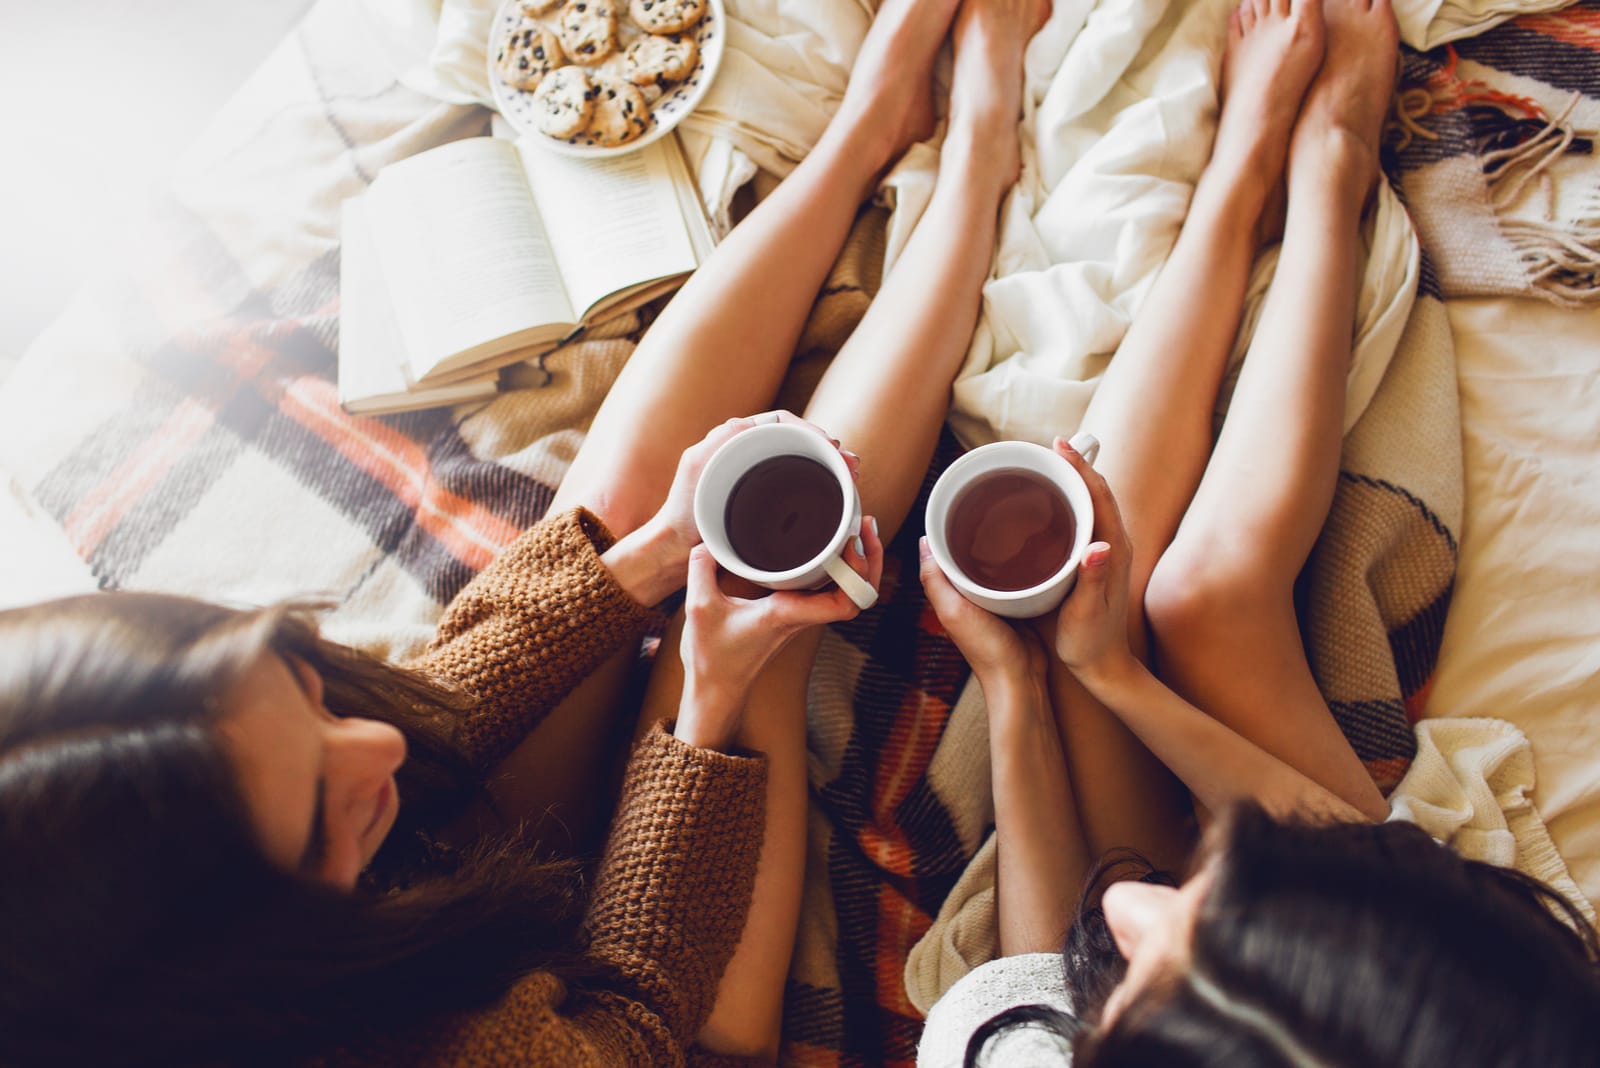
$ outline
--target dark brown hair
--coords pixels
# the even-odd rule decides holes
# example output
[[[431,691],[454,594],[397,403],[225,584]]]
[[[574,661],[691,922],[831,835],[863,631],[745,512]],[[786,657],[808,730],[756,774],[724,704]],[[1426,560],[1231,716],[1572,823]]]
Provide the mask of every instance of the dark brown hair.
[[[1274,819],[1255,806],[1241,806],[1215,827],[1197,861],[1213,878],[1196,921],[1188,967],[1139,992],[1106,1027],[1098,1021],[1106,996],[1125,970],[1094,907],[1082,908],[1063,964],[1076,1017],[1045,1006],[1023,1006],[990,1019],[969,1042],[966,1064],[983,1064],[983,1048],[996,1035],[1014,1026],[1042,1026],[1071,1039],[1075,1068],[1170,1066],[1177,1068],[1431,1068],[1439,1066],[1576,1068],[1591,1065],[1600,1046],[1600,979],[1595,932],[1572,904],[1547,886],[1518,872],[1464,859],[1410,823],[1314,825]]]
[[[450,723],[465,701],[445,688],[319,637],[312,612],[302,605],[242,611],[162,594],[104,593],[0,613],[0,888],[0,1064],[281,1063],[290,1056],[380,1031],[394,1033],[419,1018],[490,1003],[518,977],[538,967],[579,969],[575,938],[579,889],[571,866],[540,862],[519,842],[491,842],[461,853],[437,847],[421,832],[447,818],[475,793],[476,782],[451,738]],[[276,868],[263,854],[217,734],[219,694],[260,656],[268,652],[305,659],[322,676],[330,712],[385,720],[405,733],[409,756],[399,773],[403,818],[354,894]]]

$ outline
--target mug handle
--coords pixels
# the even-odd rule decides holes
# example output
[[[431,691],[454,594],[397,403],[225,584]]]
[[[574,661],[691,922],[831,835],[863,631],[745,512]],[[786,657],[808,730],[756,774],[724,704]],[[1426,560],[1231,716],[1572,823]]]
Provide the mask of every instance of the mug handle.
[[[1100,442],[1092,433],[1085,431],[1080,431],[1069,440],[1068,444],[1084,458],[1092,467],[1100,449]]]
[[[863,611],[873,606],[878,598],[878,594],[871,584],[864,579],[847,564],[841,556],[831,556],[826,560],[824,565],[829,575],[855,604]]]

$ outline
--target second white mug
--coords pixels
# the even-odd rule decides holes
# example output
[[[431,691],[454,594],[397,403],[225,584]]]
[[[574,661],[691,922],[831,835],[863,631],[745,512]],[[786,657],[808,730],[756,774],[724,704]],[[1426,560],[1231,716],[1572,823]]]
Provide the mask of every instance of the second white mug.
[[[1086,483],[1069,462],[1050,449],[1029,442],[1007,441],[982,446],[965,453],[945,470],[930,493],[924,525],[934,560],[955,588],[970,601],[998,615],[1021,619],[1037,617],[1057,607],[1075,585],[1076,571],[1093,538],[1094,510]],[[1025,589],[1010,591],[987,588],[964,573],[957,564],[947,536],[951,509],[962,490],[989,472],[1020,468],[1045,478],[1064,496],[1074,524],[1066,560],[1049,578]],[[1092,464],[1100,446],[1094,436],[1082,431],[1071,440],[1072,446]]]

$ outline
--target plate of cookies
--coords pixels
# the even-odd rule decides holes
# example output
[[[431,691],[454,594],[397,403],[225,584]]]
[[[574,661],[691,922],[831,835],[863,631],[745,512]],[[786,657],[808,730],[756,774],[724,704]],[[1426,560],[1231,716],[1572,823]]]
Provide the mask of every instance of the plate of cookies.
[[[487,50],[489,80],[497,108],[512,126],[553,150],[574,156],[603,157],[630,152],[667,134],[700,102],[718,68],[727,32],[722,0],[506,0],[494,18]]]

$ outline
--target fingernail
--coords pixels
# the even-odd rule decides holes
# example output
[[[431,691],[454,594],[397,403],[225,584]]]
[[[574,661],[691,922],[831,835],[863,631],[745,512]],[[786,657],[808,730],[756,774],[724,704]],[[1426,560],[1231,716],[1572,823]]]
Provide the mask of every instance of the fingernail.
[[[1056,437],[1056,447],[1076,455],[1077,451],[1067,439],[1060,437]]]
[[[858,535],[853,538],[853,547],[857,555],[864,557],[866,555],[864,543],[861,537]]]
[[[927,536],[919,537],[918,547],[920,559],[925,560],[931,557],[931,548]]]
[[[868,516],[867,520],[870,525],[875,538],[881,538],[879,531],[879,527],[876,518],[872,516]]]
[[[851,450],[841,448],[840,451],[845,457],[858,463],[860,462],[860,456]]]

